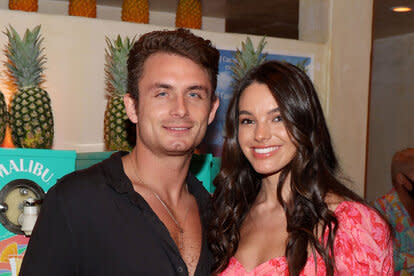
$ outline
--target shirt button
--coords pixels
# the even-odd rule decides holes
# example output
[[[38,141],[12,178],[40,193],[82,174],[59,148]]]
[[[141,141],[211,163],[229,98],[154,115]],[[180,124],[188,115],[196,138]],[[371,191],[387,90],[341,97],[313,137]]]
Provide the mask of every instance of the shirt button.
[[[184,271],[183,267],[179,266],[177,269],[178,272],[181,273]]]

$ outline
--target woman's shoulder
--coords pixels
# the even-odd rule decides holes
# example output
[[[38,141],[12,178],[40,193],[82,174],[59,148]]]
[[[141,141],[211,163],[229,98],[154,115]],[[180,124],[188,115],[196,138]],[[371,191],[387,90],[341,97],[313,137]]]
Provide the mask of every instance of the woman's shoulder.
[[[335,239],[335,260],[339,271],[348,271],[351,266],[357,273],[353,273],[359,275],[392,275],[393,262],[392,253],[392,242],[390,229],[386,221],[370,206],[359,202],[351,201],[342,201],[334,211],[338,221],[338,230]]]
[[[391,238],[391,234],[389,226],[382,216],[374,209],[368,205],[359,202],[351,201],[342,201],[334,211],[338,221],[338,230],[337,237],[344,242],[349,242],[358,244],[361,246],[368,244],[375,247],[384,249],[388,247]]]
[[[348,223],[362,225],[376,227],[383,226],[388,228],[387,223],[375,209],[367,204],[362,203],[354,201],[350,201],[344,200],[335,208],[334,212],[338,220],[339,224],[346,224]]]

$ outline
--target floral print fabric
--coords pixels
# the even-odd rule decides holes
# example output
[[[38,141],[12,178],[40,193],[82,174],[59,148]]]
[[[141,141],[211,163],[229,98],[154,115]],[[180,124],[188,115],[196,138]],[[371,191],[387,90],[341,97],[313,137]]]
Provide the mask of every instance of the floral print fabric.
[[[403,204],[401,202],[395,189],[392,190],[374,202],[374,206],[387,218],[395,231],[394,248],[395,275],[407,276],[414,275],[414,222],[409,215]]]
[[[374,210],[360,203],[349,201],[344,201],[336,208],[335,213],[339,224],[334,243],[334,250],[336,267],[334,275],[362,275],[364,276],[393,275],[393,264],[392,241],[388,227],[384,221]],[[228,266],[220,275],[225,276],[241,276],[245,275],[260,276],[288,275],[288,269],[287,262],[285,257],[277,257],[259,265],[251,271],[246,271],[244,267],[233,256]],[[317,264],[315,269],[315,259],[310,255],[303,270],[300,275],[326,275],[326,267],[321,257],[317,256]]]

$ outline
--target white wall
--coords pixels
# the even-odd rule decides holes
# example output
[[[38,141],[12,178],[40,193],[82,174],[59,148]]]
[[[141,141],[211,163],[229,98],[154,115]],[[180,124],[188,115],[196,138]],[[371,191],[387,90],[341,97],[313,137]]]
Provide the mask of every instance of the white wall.
[[[68,15],[68,9],[69,1],[58,1],[42,0],[38,0],[38,13],[44,14],[63,15]],[[155,25],[164,26],[168,26],[173,27],[175,24],[175,14],[173,13],[150,11],[150,24]],[[97,18],[102,19],[110,20],[121,21],[121,8],[117,7],[97,5]],[[219,32],[225,32],[225,18],[205,17],[205,15],[202,19],[202,29],[205,30]],[[8,1],[2,0],[0,3],[0,9],[8,10]]]
[[[38,24],[42,25],[41,33],[44,37],[44,46],[47,59],[45,75],[46,81],[43,86],[50,93],[55,119],[55,132],[54,149],[74,149],[78,151],[103,151],[103,119],[106,102],[105,95],[104,62],[105,36],[115,38],[118,34],[132,36],[141,34],[155,29],[164,28],[159,26],[90,18],[36,13],[30,13],[0,9],[0,31],[4,31],[10,23],[21,35],[28,28],[32,28]],[[314,43],[268,37],[266,50],[272,53],[312,56],[314,61],[314,67],[309,69],[313,72],[313,78],[317,87],[321,87],[323,73],[321,69],[325,67],[321,64],[323,60],[324,50],[323,45]],[[196,30],[195,33],[213,41],[217,48],[235,50],[246,39],[246,35],[211,32]],[[0,33],[0,49],[4,49],[7,44],[7,37]],[[4,76],[0,80],[0,89],[4,92],[8,92]],[[5,55],[0,55],[0,72],[4,70]],[[256,36],[250,36],[256,45],[260,39]],[[321,96],[323,103],[326,96],[322,91]]]
[[[367,199],[372,200],[386,193],[391,187],[391,176],[390,172],[391,158],[396,151],[409,147],[414,147],[414,34],[407,34],[409,35],[397,36],[383,39],[379,39],[374,42],[374,51],[373,56],[370,111],[369,130],[368,163],[367,186]]]
[[[352,180],[349,184],[352,189],[361,196],[365,195],[366,160],[368,117],[370,68],[372,25],[373,0],[362,1],[358,0],[300,0],[299,25],[299,35],[302,40],[324,43],[326,48],[324,52],[326,60],[324,80],[327,93],[325,112],[334,148],[344,175],[347,179]]]

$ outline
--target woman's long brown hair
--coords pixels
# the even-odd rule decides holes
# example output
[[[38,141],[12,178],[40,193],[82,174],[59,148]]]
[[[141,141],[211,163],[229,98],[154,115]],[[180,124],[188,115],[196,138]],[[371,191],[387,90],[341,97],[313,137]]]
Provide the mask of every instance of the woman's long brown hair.
[[[321,106],[312,82],[304,72],[290,64],[271,60],[250,71],[236,87],[227,112],[225,140],[223,148],[221,169],[214,182],[216,190],[213,196],[213,213],[208,234],[211,249],[215,257],[214,274],[221,272],[228,266],[230,259],[237,250],[240,238],[240,228],[256,198],[260,189],[262,176],[256,172],[242,153],[238,140],[239,110],[239,99],[244,90],[254,82],[267,85],[278,104],[283,122],[297,150],[293,159],[282,171],[275,193],[286,214],[288,238],[285,252],[290,275],[299,275],[307,261],[309,247],[323,258],[327,269],[327,275],[333,275],[335,266],[333,249],[338,223],[334,213],[328,209],[325,199],[328,192],[359,202],[364,202],[359,196],[345,186],[340,179],[337,159],[333,150],[330,137]],[[283,185],[290,185],[291,195],[289,199],[284,200],[281,195]],[[321,242],[319,237],[326,232],[327,241]],[[285,179],[290,172],[292,181],[285,183]],[[318,234],[318,225],[323,226]]]

